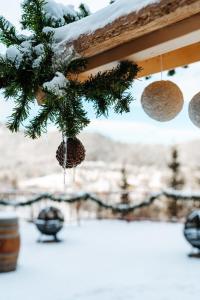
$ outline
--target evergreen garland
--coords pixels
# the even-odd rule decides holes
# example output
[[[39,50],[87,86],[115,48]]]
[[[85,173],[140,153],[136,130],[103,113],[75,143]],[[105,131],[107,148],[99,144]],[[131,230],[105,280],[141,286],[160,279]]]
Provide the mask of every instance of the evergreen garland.
[[[75,137],[83,128],[89,124],[89,120],[84,105],[85,102],[91,102],[98,117],[102,115],[108,116],[109,110],[112,107],[116,113],[128,112],[132,97],[128,91],[139,70],[138,65],[125,61],[119,63],[117,67],[105,72],[101,72],[94,76],[83,82],[78,81],[77,76],[70,77],[71,72],[77,74],[86,69],[87,60],[79,58],[72,47],[68,49],[67,54],[62,61],[56,59],[56,43],[54,37],[54,29],[68,24],[86,17],[90,14],[89,10],[85,5],[81,4],[77,12],[70,6],[64,6],[51,0],[24,0],[22,4],[22,10],[23,12],[21,21],[22,29],[28,31],[28,35],[18,34],[14,26],[2,16],[0,18],[0,42],[4,44],[7,48],[6,54],[0,56],[0,89],[2,89],[6,99],[14,98],[15,102],[15,106],[7,124],[9,129],[14,132],[18,131],[20,127],[30,116],[31,105],[35,102],[36,94],[40,88],[45,94],[45,99],[39,110],[38,114],[25,126],[26,135],[34,139],[40,137],[43,132],[46,132],[48,123],[51,122],[55,124],[63,134],[69,137]],[[51,4],[63,13],[56,17],[51,11]]]

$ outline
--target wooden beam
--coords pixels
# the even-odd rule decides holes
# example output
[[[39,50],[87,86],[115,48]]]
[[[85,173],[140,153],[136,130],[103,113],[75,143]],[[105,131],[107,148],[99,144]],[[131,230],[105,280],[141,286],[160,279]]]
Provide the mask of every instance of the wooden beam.
[[[158,56],[162,55],[164,54],[184,47],[190,45],[200,42],[200,29],[198,30],[190,33],[172,40],[167,41],[156,45],[147,49],[145,49],[127,57],[128,60],[136,61],[138,62]]]
[[[152,58],[152,55],[150,50],[153,46],[158,48],[158,46],[171,41],[171,48],[175,47],[175,49],[169,49],[174,50],[183,46],[200,41],[200,33],[195,36],[197,40],[193,39],[192,42],[190,37],[200,30],[200,12],[198,14],[178,22],[178,23],[170,25],[130,41],[130,42],[122,44],[114,48],[107,51],[94,56],[88,58],[88,64],[86,72],[103,66],[107,69],[111,65],[105,66],[108,64],[118,61],[122,60],[128,57],[132,58],[134,61],[134,55],[136,55],[140,52],[146,50]],[[181,38],[185,39],[184,40],[184,44],[181,44]],[[174,42],[179,38],[179,43]],[[166,45],[164,50],[162,51],[166,51]],[[147,59],[151,57],[146,57]],[[153,54],[156,56],[156,53]]]
[[[163,67],[163,71],[186,65],[200,61],[200,42],[195,44],[184,47],[168,53],[163,54],[162,57]],[[142,71],[139,73],[139,77],[142,77],[157,73],[161,71],[160,62],[160,57],[158,56],[142,61],[138,62],[140,67],[142,67]]]
[[[200,61],[200,42],[194,44],[162,54],[163,67],[163,71],[172,69],[178,67],[191,64]],[[135,61],[142,69],[142,71],[138,74],[138,78],[139,78],[160,72],[160,56],[156,56],[151,58],[139,61]],[[86,80],[91,73],[91,70],[80,74],[79,79],[79,80],[83,81]],[[94,69],[92,73],[95,74],[96,72],[105,70],[105,66],[101,66],[100,68]],[[106,70],[107,68],[109,69],[115,67],[117,64],[117,62],[114,62],[106,66]]]

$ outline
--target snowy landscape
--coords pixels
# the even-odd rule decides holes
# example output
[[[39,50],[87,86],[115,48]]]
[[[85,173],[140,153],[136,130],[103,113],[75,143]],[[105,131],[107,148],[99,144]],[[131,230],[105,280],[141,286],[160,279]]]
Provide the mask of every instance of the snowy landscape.
[[[200,94],[199,90],[200,64],[200,0],[103,0],[99,1],[59,0],[2,0],[0,16],[0,100],[10,100],[0,102],[0,155],[0,300],[200,300]]]
[[[34,225],[21,222],[21,233],[22,243],[18,271],[0,275],[0,291],[2,300],[24,299],[33,300],[37,299],[60,300],[147,300],[172,300],[176,299],[189,300],[198,300],[200,293],[199,279],[200,275],[200,260],[187,257],[192,249],[183,237],[183,224],[142,222],[128,223],[117,221],[85,221],[80,226],[66,224],[64,229],[59,236],[63,241],[55,244],[43,243],[36,243],[39,234]]]

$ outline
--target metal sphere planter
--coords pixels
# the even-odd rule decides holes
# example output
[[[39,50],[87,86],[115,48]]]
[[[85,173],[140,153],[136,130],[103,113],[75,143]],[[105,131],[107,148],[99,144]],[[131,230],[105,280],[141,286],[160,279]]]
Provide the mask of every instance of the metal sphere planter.
[[[196,210],[189,214],[189,216],[187,218],[184,229],[184,235],[186,239],[193,247],[198,249],[200,252],[200,210]]]
[[[36,226],[40,232],[42,234],[50,236],[53,236],[55,241],[58,241],[57,234],[63,227],[64,219],[64,217],[61,211],[58,209],[54,207],[48,207],[43,209],[42,209],[38,216],[38,217],[35,222]]]

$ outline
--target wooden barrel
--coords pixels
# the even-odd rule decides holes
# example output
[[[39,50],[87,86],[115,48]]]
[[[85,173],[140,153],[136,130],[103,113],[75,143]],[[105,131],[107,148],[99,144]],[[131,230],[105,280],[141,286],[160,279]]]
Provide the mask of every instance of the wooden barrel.
[[[6,272],[13,271],[16,269],[18,257],[20,246],[20,241],[19,230],[18,219],[16,215],[15,214],[11,214],[0,212],[0,272]]]

